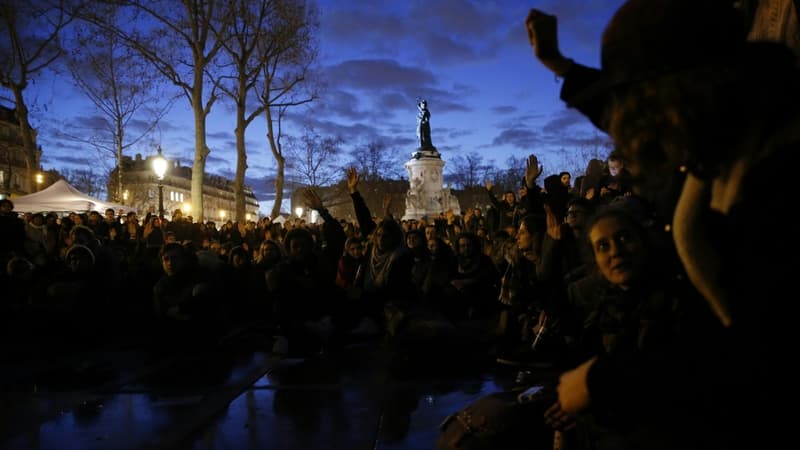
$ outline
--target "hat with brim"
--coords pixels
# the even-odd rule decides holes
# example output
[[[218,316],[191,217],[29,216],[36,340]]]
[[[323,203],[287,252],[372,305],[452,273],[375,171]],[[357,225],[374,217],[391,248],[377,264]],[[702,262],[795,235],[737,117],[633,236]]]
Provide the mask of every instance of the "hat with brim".
[[[595,100],[614,91],[636,83],[712,65],[726,64],[739,58],[745,47],[747,31],[743,15],[737,11],[730,0],[629,0],[617,10],[603,33],[601,52],[601,69],[586,79],[586,87],[577,91],[566,100],[570,103],[576,104]]]

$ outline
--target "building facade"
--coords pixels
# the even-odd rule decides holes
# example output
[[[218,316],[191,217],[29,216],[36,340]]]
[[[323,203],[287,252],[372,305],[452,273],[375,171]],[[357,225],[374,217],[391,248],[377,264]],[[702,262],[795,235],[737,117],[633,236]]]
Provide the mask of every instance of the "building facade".
[[[36,186],[35,180],[29,180],[29,173],[27,168],[22,140],[20,133],[20,126],[13,109],[0,106],[0,197],[10,197],[24,195],[31,193],[25,186]],[[41,149],[37,147],[37,162],[41,157]],[[34,142],[37,137],[34,131]]]
[[[122,163],[122,197],[118,202],[133,207],[141,214],[150,213],[158,213],[158,197],[159,181],[154,172],[152,163],[155,155],[143,158],[141,154],[136,154],[135,158],[123,156]],[[195,221],[222,223],[231,220],[235,220],[235,200],[233,182],[220,176],[206,175],[204,180],[203,197],[204,218],[193,217]],[[182,210],[186,215],[190,211],[192,171],[191,167],[182,166],[176,161],[168,161],[168,167],[162,183],[163,191],[164,215],[171,218],[175,210]],[[257,220],[259,212],[259,203],[250,187],[245,186],[245,204],[246,220]],[[117,188],[117,169],[115,168],[109,176],[108,192],[115,192]]]

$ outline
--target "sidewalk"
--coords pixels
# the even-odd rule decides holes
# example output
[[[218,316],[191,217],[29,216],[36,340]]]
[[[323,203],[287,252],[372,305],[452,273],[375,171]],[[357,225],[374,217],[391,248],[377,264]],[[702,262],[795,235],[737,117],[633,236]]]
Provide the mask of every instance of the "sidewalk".
[[[96,384],[68,372],[66,364],[53,366],[49,379],[54,381],[33,386],[18,382],[5,384],[0,415],[0,449],[348,449],[408,449],[433,448],[443,418],[481,396],[514,386],[515,369],[480,362],[465,355],[433,355],[429,358],[411,361],[374,346],[361,346],[303,359],[280,359],[263,352],[213,351],[155,359],[134,352],[98,354],[94,359],[105,363],[87,366],[86,375],[99,371]],[[66,378],[57,383],[59,370]]]

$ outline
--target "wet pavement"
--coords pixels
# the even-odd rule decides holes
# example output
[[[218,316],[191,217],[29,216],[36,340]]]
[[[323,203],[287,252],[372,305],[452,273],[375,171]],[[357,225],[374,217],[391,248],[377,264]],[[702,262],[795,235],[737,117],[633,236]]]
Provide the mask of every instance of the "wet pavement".
[[[442,349],[421,357],[386,350],[380,343],[374,342],[303,358],[279,358],[262,351],[225,348],[211,351],[156,355],[133,349],[107,349],[61,357],[27,358],[12,365],[1,378],[3,402],[0,406],[0,449],[325,449],[434,449],[439,425],[446,417],[482,395],[512,388],[518,371],[490,362],[478,351],[449,352]]]

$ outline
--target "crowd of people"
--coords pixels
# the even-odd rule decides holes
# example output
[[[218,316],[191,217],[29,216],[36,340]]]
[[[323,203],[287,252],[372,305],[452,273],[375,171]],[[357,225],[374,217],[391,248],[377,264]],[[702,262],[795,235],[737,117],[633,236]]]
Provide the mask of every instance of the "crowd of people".
[[[563,56],[558,47],[556,16],[534,9],[525,21],[536,58],[564,80],[561,98],[612,137],[615,147],[605,161],[593,160],[571,187],[571,173],[554,171],[546,178],[536,156],[530,155],[519,191],[494,192],[492,182],[485,183],[491,210],[448,211],[437,217],[405,221],[392,216],[388,196],[381,212],[370,211],[359,191],[359,173],[351,167],[344,174],[357,220],[353,224],[331,216],[316,191],[304,191],[305,203],[320,214],[321,224],[257,222],[201,225],[175,211],[170,221],[155,216],[118,218],[113,213],[16,215],[11,199],[0,200],[0,222],[4,329],[18,333],[61,332],[83,340],[114,332],[124,317],[144,321],[177,341],[196,344],[255,327],[268,331],[272,353],[310,355],[355,339],[379,338],[414,353],[441,343],[465,342],[502,364],[548,364],[561,372],[552,402],[542,419],[580,449],[767,448],[789,440],[787,418],[777,411],[792,398],[789,307],[796,240],[786,236],[786,213],[797,153],[800,81],[792,40],[752,32],[768,1],[755,3],[720,0],[629,0],[617,11],[603,34],[601,68],[591,69]]]
[[[590,231],[592,211],[612,208],[624,225],[654,228],[658,220],[626,184],[629,175],[616,153],[611,154],[595,187],[572,188],[570,173],[562,172],[539,181],[544,169],[531,154],[519,192],[494,193],[490,180],[486,184],[487,212],[471,207],[461,215],[450,211],[431,219],[399,220],[391,215],[391,196],[386,196],[381,213],[371,213],[359,191],[359,173],[351,167],[344,174],[357,220],[353,224],[331,216],[316,191],[304,190],[304,203],[318,212],[322,223],[254,221],[242,225],[228,220],[219,230],[213,222],[197,223],[177,209],[169,220],[150,213],[140,221],[135,212],[119,217],[114,211],[77,213],[61,217],[53,213],[17,214],[10,199],[0,200],[0,232],[3,236],[3,328],[9,336],[80,346],[131,335],[165,348],[198,348],[257,331],[265,338],[258,343],[274,354],[309,356],[359,340],[377,340],[406,353],[448,352],[448,346],[465,345],[482,360],[514,365],[543,364],[565,368],[609,344],[610,335],[599,330],[619,321],[597,298],[599,277],[583,263],[582,242]],[[627,268],[602,266],[616,275],[630,268],[667,277],[670,272],[650,272],[640,257]],[[651,250],[650,238],[642,230],[641,247]],[[607,245],[616,243],[612,232]]]

